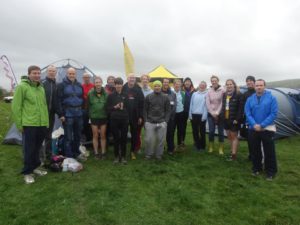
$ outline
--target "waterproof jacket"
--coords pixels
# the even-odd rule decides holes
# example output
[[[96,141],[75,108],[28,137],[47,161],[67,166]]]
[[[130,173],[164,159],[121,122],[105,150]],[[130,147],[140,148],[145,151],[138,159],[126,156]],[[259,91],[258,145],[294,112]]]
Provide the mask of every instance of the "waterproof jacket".
[[[112,94],[108,95],[107,102],[107,112],[108,112],[110,116],[110,120],[118,119],[123,120],[127,120],[128,122],[128,98],[125,94],[121,92],[120,95],[118,92],[114,91]],[[113,107],[120,103],[123,103],[123,109],[117,108],[117,109]]]
[[[31,126],[38,127],[43,126],[48,127],[49,123],[48,112],[46,100],[45,91],[41,84],[39,82],[38,84],[30,81],[27,76],[22,77],[21,83],[17,87],[15,91],[14,96],[12,103],[12,108],[13,118],[17,128],[20,129],[25,126]]]
[[[144,118],[145,122],[156,123],[168,122],[170,117],[170,103],[169,99],[167,95],[160,92],[158,93],[154,92],[146,96],[144,104]]]
[[[136,120],[143,117],[144,98],[143,91],[142,93],[141,87],[137,86],[139,85],[134,85],[134,87],[133,88],[129,88],[128,85],[128,83],[127,83],[123,86],[122,93],[128,97],[128,110],[129,120],[132,121]]]
[[[176,95],[169,87],[167,91],[163,91],[162,89],[162,93],[166,94],[168,96],[170,103],[170,117],[169,115],[170,120],[174,120],[175,118],[176,110],[177,102]]]
[[[247,122],[249,125],[249,129],[254,129],[254,124],[258,124],[263,128],[264,128],[270,125],[273,125],[275,120],[277,116],[278,108],[278,104],[276,98],[272,95],[270,91],[265,90],[262,96],[259,97],[255,94],[252,95],[247,99],[246,104],[244,109],[246,114]]]
[[[56,94],[57,90],[57,86],[56,81],[55,79],[51,79],[47,77],[42,81],[42,84],[45,90],[47,104],[48,110],[49,115],[51,112],[52,114],[56,112],[57,111],[56,106],[57,108],[57,96]]]
[[[75,117],[82,116],[82,110],[84,102],[83,97],[83,89],[80,83],[76,80],[72,82],[66,77],[65,77],[62,82],[63,83],[58,84],[57,91],[57,100],[58,104],[57,109],[59,117]]]
[[[235,120],[239,123],[241,122],[243,116],[243,112],[242,107],[243,109],[242,100],[242,94],[238,92],[234,92],[229,100],[229,121],[232,122]],[[222,108],[220,116],[223,120],[225,119],[226,103],[227,94],[226,92],[223,96],[222,104]]]
[[[220,85],[216,91],[212,86],[208,91],[208,92],[206,96],[206,102],[208,113],[213,114],[219,115],[222,109],[222,102],[223,98],[224,90]]]
[[[95,88],[91,89],[88,94],[87,101],[87,105],[90,119],[103,119],[107,118],[107,110],[106,106],[107,102],[107,94],[102,86],[101,90],[101,94],[102,95],[98,96],[96,91]]]

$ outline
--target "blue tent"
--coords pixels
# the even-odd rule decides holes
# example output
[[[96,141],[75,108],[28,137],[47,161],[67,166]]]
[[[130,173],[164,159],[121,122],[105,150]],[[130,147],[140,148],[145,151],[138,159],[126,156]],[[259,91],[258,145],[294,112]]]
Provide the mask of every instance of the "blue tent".
[[[270,91],[276,97],[278,104],[278,111],[277,118],[275,121],[277,129],[276,138],[286,137],[294,135],[299,134],[300,128],[300,90],[289,88],[282,88],[279,87],[275,88],[266,89]],[[241,92],[247,91],[245,87],[241,87]]]
[[[57,69],[57,73],[56,77],[57,83],[60,83],[65,76],[68,68],[72,67],[77,70],[76,71],[77,79],[79,82],[82,82],[82,77],[84,73],[89,73],[93,76],[96,76],[95,75],[92,71],[82,64],[74,60],[70,59],[64,59],[52,63],[46,66],[42,69],[42,79],[46,78],[47,69],[50,65],[54,65]],[[22,143],[22,136],[20,132],[19,132],[16,127],[14,123],[7,133],[3,141],[3,144],[17,144],[21,145]],[[54,130],[58,128],[61,124],[60,120],[56,117],[55,121]]]

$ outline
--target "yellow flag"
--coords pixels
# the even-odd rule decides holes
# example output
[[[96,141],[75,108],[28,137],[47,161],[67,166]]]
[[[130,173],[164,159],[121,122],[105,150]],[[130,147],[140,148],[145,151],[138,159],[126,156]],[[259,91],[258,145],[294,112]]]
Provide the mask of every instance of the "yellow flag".
[[[124,58],[125,68],[126,76],[131,73],[134,73],[134,59],[130,50],[126,42],[125,43],[125,38],[123,38],[124,52]]]

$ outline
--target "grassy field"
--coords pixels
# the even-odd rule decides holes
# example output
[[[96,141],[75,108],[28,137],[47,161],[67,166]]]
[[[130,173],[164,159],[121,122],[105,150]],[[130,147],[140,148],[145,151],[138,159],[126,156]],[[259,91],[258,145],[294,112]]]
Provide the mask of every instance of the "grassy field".
[[[21,151],[20,146],[12,146],[0,145],[0,224],[31,224],[35,225],[74,224],[132,225],[139,224],[143,225],[150,224],[156,225],[223,224],[235,225],[284,224],[300,224],[300,192],[299,188],[300,172],[300,136],[283,139],[276,142],[279,172],[275,180],[271,182],[266,181],[263,176],[251,177],[251,166],[247,159],[247,150],[245,141],[241,143],[237,162],[228,162],[216,153],[198,153],[193,151],[191,133],[189,128],[187,143],[189,149],[184,153],[179,153],[172,157],[165,156],[163,162],[145,161],[140,155],[136,161],[131,161],[125,166],[116,166],[112,164],[113,157],[111,147],[108,160],[98,161],[91,157],[84,165],[84,170],[77,174],[65,173],[50,173],[45,177],[37,178],[37,183],[30,185],[25,185],[22,177],[19,173],[22,166]],[[0,103],[1,141],[10,123],[10,117],[9,104]],[[228,145],[226,149],[228,154]]]

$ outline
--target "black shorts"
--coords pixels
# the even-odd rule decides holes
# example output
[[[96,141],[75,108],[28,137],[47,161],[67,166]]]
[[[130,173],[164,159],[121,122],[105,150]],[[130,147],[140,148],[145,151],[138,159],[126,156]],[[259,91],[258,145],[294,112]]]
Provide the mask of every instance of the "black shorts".
[[[224,128],[225,130],[229,130],[234,132],[238,132],[238,131],[240,127],[240,125],[238,124],[233,124],[233,121],[231,121],[227,119],[225,119],[224,122]]]
[[[91,125],[99,126],[107,124],[107,119],[105,118],[103,119],[91,119]]]

